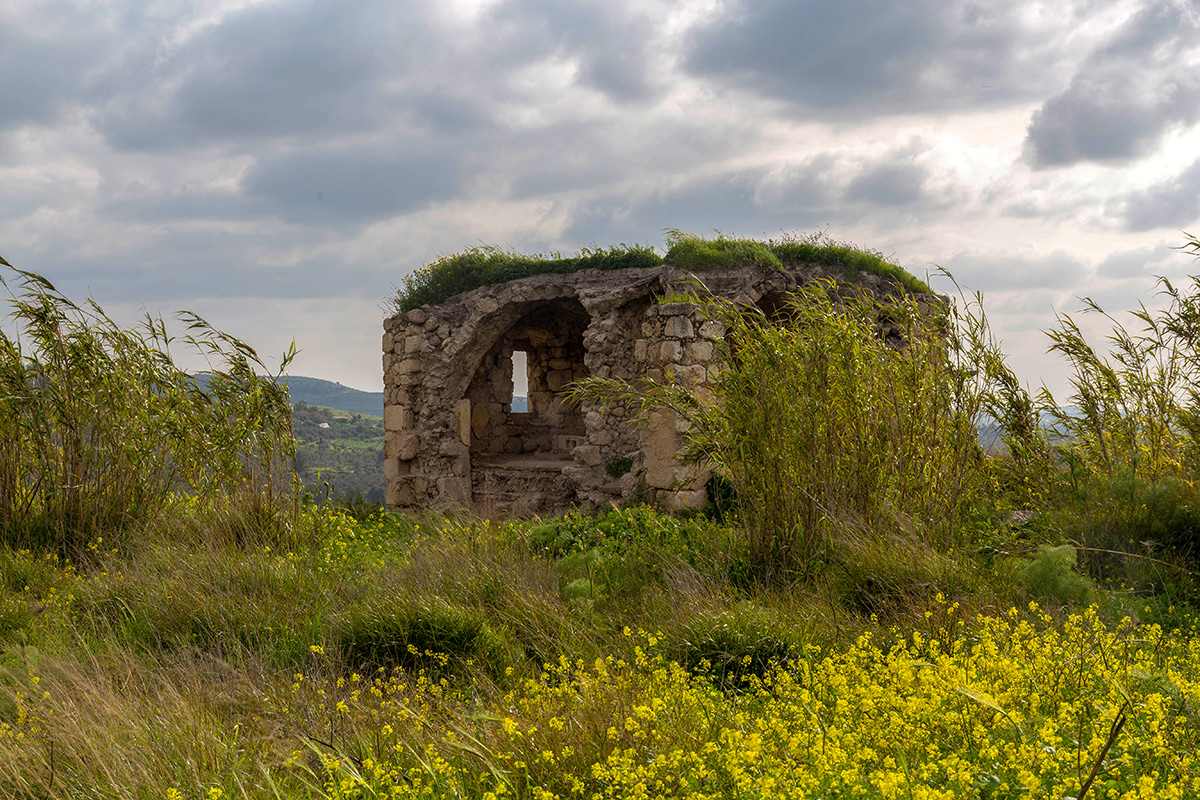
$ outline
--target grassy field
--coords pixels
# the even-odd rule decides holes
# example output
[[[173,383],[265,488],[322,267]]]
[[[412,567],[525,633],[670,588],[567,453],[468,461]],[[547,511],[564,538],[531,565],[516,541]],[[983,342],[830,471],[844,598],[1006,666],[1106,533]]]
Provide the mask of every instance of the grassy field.
[[[230,541],[216,529],[176,522],[116,549],[99,540],[77,562],[17,549],[0,554],[0,792],[13,797],[744,797],[1076,797],[1088,779],[1094,797],[1189,797],[1200,791],[1197,710],[1200,650],[1190,609],[1165,597],[1093,589],[1094,606],[1077,604],[1080,577],[1045,554],[989,569],[978,553],[912,552],[918,576],[903,574],[895,563],[848,550],[817,579],[798,586],[750,586],[735,579],[744,550],[738,528],[635,509],[542,522],[508,523],[382,515],[359,519],[330,508],[305,511],[292,538]],[[195,519],[186,504],[171,511],[177,520]]]
[[[575,398],[598,407],[616,398],[674,410],[689,422],[687,455],[715,469],[713,512],[676,517],[642,506],[523,521],[385,513],[362,505],[314,504],[297,476],[294,413],[249,346],[200,324],[192,341],[215,365],[203,389],[162,355],[161,321],[130,332],[58,295],[44,280],[27,273],[13,305],[24,335],[0,346],[0,796],[19,798],[652,798],[1180,798],[1200,796],[1200,647],[1196,617],[1200,502],[1200,323],[1194,291],[1169,288],[1164,309],[1113,329],[1111,355],[1098,354],[1068,317],[1050,336],[1074,376],[1074,393],[1061,404],[1023,391],[992,341],[978,298],[964,298],[943,314],[817,286],[794,297],[788,326],[717,303],[707,311],[727,324],[738,351],[704,398],[671,384],[581,383]],[[982,419],[998,432],[997,454],[984,453],[975,436]],[[346,417],[342,434],[373,435],[365,421]]]

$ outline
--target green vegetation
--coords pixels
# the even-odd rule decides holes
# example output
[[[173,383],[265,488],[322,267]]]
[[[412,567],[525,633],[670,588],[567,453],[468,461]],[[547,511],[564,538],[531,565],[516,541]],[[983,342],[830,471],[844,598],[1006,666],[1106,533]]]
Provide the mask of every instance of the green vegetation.
[[[941,548],[962,547],[973,539],[991,489],[977,441],[977,426],[988,404],[988,372],[970,372],[968,365],[997,357],[981,314],[957,316],[949,323],[942,313],[924,309],[913,296],[878,298],[862,292],[837,293],[833,284],[817,283],[795,295],[787,309],[788,326],[775,325],[763,312],[715,299],[708,302],[706,312],[726,330],[721,358],[728,365],[715,376],[711,393],[699,397],[673,382],[632,384],[596,378],[579,383],[574,396],[603,404],[617,398],[639,402],[644,409],[665,408],[689,421],[687,459],[711,467],[732,484],[724,493],[739,498],[750,560],[764,581],[788,580],[820,568],[832,559],[834,541],[851,531],[915,531]],[[957,325],[947,338],[947,325]]]
[[[784,330],[760,315],[709,303],[710,314],[729,328],[730,368],[703,397],[674,386],[582,385],[581,397],[630,396],[650,407],[670,406],[692,422],[690,456],[720,469],[708,486],[720,513],[672,516],[644,506],[505,523],[302,504],[294,481],[281,493],[255,450],[195,470],[213,483],[151,484],[132,513],[46,516],[41,465],[76,452],[75,428],[119,487],[126,459],[87,402],[65,415],[38,450],[7,468],[21,500],[0,512],[0,796],[19,798],[472,798],[789,797],[1182,798],[1200,795],[1200,643],[1192,507],[1200,507],[1193,413],[1199,405],[1197,328],[1191,325],[1200,285],[1171,293],[1162,311],[1138,312],[1135,332],[1116,327],[1114,356],[1101,357],[1066,320],[1052,336],[1075,370],[1074,411],[1042,425],[1052,400],[1024,393],[991,340],[978,299],[946,307],[879,299],[823,283],[793,297]],[[124,423],[136,443],[151,419],[171,420],[173,366],[155,337],[125,339],[106,317],[81,314],[32,275],[13,305],[17,321],[56,334],[11,341],[7,403],[35,396],[54,381],[100,378],[87,362],[103,364],[106,393],[147,414]],[[147,460],[203,451],[257,421],[259,378],[221,388],[225,416],[157,438],[194,436],[189,449],[148,451]],[[301,406],[296,425],[350,443],[374,436],[366,419]],[[998,431],[1000,452],[989,456],[974,440],[981,420]],[[247,347],[213,332],[214,352],[246,355]],[[144,386],[144,356],[166,383]]]
[[[385,479],[383,470],[384,452],[384,431],[381,417],[316,406],[298,400],[293,406],[293,427],[295,432],[297,472],[306,491],[318,500],[358,498],[377,506],[383,504]]]
[[[478,247],[443,257],[415,271],[407,277],[395,300],[395,309],[399,314],[424,305],[439,303],[455,295],[477,288],[544,273],[568,273],[591,268],[606,270],[652,267],[665,262],[680,268],[697,272],[713,268],[757,265],[781,269],[784,264],[813,263],[835,268],[840,278],[853,280],[862,272],[890,278],[911,291],[929,293],[929,287],[899,266],[889,262],[880,254],[831,240],[822,234],[786,235],[777,240],[761,241],[717,235],[710,239],[677,230],[668,230],[666,258],[658,256],[652,247],[644,245],[620,245],[609,248],[585,249],[578,256],[564,257],[556,253],[545,255],[526,255],[491,246]]]
[[[384,405],[382,392],[367,392],[354,389],[335,382],[313,378],[294,376],[280,376],[277,380],[287,386],[290,399],[294,404],[303,402],[311,406],[320,406],[367,416],[381,417]]]
[[[912,292],[928,293],[932,291],[928,285],[900,266],[887,260],[881,253],[860,248],[847,242],[838,242],[819,233],[806,235],[787,235],[767,243],[772,253],[783,263],[814,263],[838,268],[842,279],[853,281],[862,273],[878,275],[894,280]]]
[[[577,256],[565,257],[557,253],[546,255],[525,255],[490,246],[471,248],[461,253],[445,256],[415,271],[405,278],[405,283],[396,300],[396,312],[403,312],[428,304],[437,303],[462,292],[519,278],[546,273],[568,273],[591,268],[607,270],[658,266],[663,261],[651,247],[642,245],[619,245],[608,248],[584,249]]]
[[[890,279],[912,292],[929,294],[932,290],[927,285],[900,266],[886,260],[880,253],[860,248],[850,243],[832,240],[823,233],[805,234],[786,234],[778,238],[765,241],[727,237],[721,234],[708,238],[672,229],[667,236],[668,250],[664,260],[677,267],[697,272],[717,268],[755,265],[782,269],[785,265],[816,264],[834,268],[836,278],[853,282],[862,273],[882,276]]]
[[[667,239],[668,248],[665,260],[675,267],[695,272],[725,267],[758,266],[782,269],[783,265],[767,243],[749,239],[726,237],[720,234],[710,239],[677,230],[670,230]]]
[[[113,537],[162,510],[181,492],[217,509],[231,503],[255,518],[257,524],[277,525],[289,511],[294,450],[286,390],[257,374],[269,371],[250,345],[214,329],[196,315],[182,314],[189,332],[182,341],[210,361],[202,383],[175,365],[167,354],[171,342],[163,322],[147,315],[139,328],[122,329],[93,302],[78,307],[40,275],[13,269],[17,293],[9,299],[16,335],[0,331],[0,537],[12,545],[50,549],[62,556],[79,557],[90,540],[100,536]],[[279,369],[285,369],[295,350],[285,353]]]

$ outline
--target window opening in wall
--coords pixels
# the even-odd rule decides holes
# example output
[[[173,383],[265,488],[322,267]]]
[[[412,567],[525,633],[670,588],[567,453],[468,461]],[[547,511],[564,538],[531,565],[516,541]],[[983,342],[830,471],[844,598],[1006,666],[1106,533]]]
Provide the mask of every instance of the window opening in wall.
[[[528,359],[526,350],[514,350],[512,357],[512,380],[513,392],[510,401],[512,413],[528,413]]]
[[[539,464],[570,460],[572,451],[586,440],[586,426],[581,408],[564,397],[565,386],[588,375],[583,335],[591,318],[578,300],[569,298],[534,306],[497,337],[482,358],[464,396],[470,405],[471,434],[469,448],[482,459],[511,460],[514,456],[523,462],[533,459]]]

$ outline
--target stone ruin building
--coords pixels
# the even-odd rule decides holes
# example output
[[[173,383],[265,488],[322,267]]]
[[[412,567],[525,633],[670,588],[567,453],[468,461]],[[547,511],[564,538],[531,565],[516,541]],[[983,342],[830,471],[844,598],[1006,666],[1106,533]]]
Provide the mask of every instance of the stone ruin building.
[[[619,403],[605,410],[577,406],[562,396],[565,386],[587,376],[663,380],[668,373],[688,387],[702,391],[719,361],[724,330],[689,302],[659,302],[694,290],[697,276],[665,263],[657,267],[538,275],[476,289],[387,319],[384,324],[386,502],[389,507],[468,508],[487,515],[557,514],[577,505],[602,507],[637,494],[670,509],[705,506],[707,474],[680,463],[682,423],[665,411],[638,422],[629,408]],[[704,271],[699,277],[709,293],[774,313],[802,283],[836,276],[820,265],[796,265],[783,270],[755,265]],[[524,352],[528,386],[526,411],[514,410],[514,353]],[[879,295],[898,290],[890,278],[862,272],[855,283]]]

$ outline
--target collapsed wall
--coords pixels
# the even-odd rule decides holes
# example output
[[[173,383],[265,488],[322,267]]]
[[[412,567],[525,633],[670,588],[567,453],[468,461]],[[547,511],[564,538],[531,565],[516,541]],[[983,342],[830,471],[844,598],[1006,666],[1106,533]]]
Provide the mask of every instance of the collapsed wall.
[[[705,506],[705,471],[684,465],[678,457],[684,423],[662,410],[641,421],[623,402],[601,409],[572,403],[562,395],[567,385],[586,376],[657,381],[672,379],[703,393],[720,361],[724,330],[690,302],[659,302],[693,289],[696,276],[665,264],[657,267],[538,275],[480,288],[392,317],[384,322],[386,502],[389,507],[469,508],[488,515],[558,514],[576,505],[603,506],[637,495],[670,508]],[[706,271],[700,276],[708,293],[773,312],[802,284],[831,276],[823,266],[802,265],[784,270],[752,265]],[[523,353],[528,387],[526,409],[514,408],[514,363],[520,364]],[[863,274],[856,283],[879,294],[897,290],[886,277]]]

